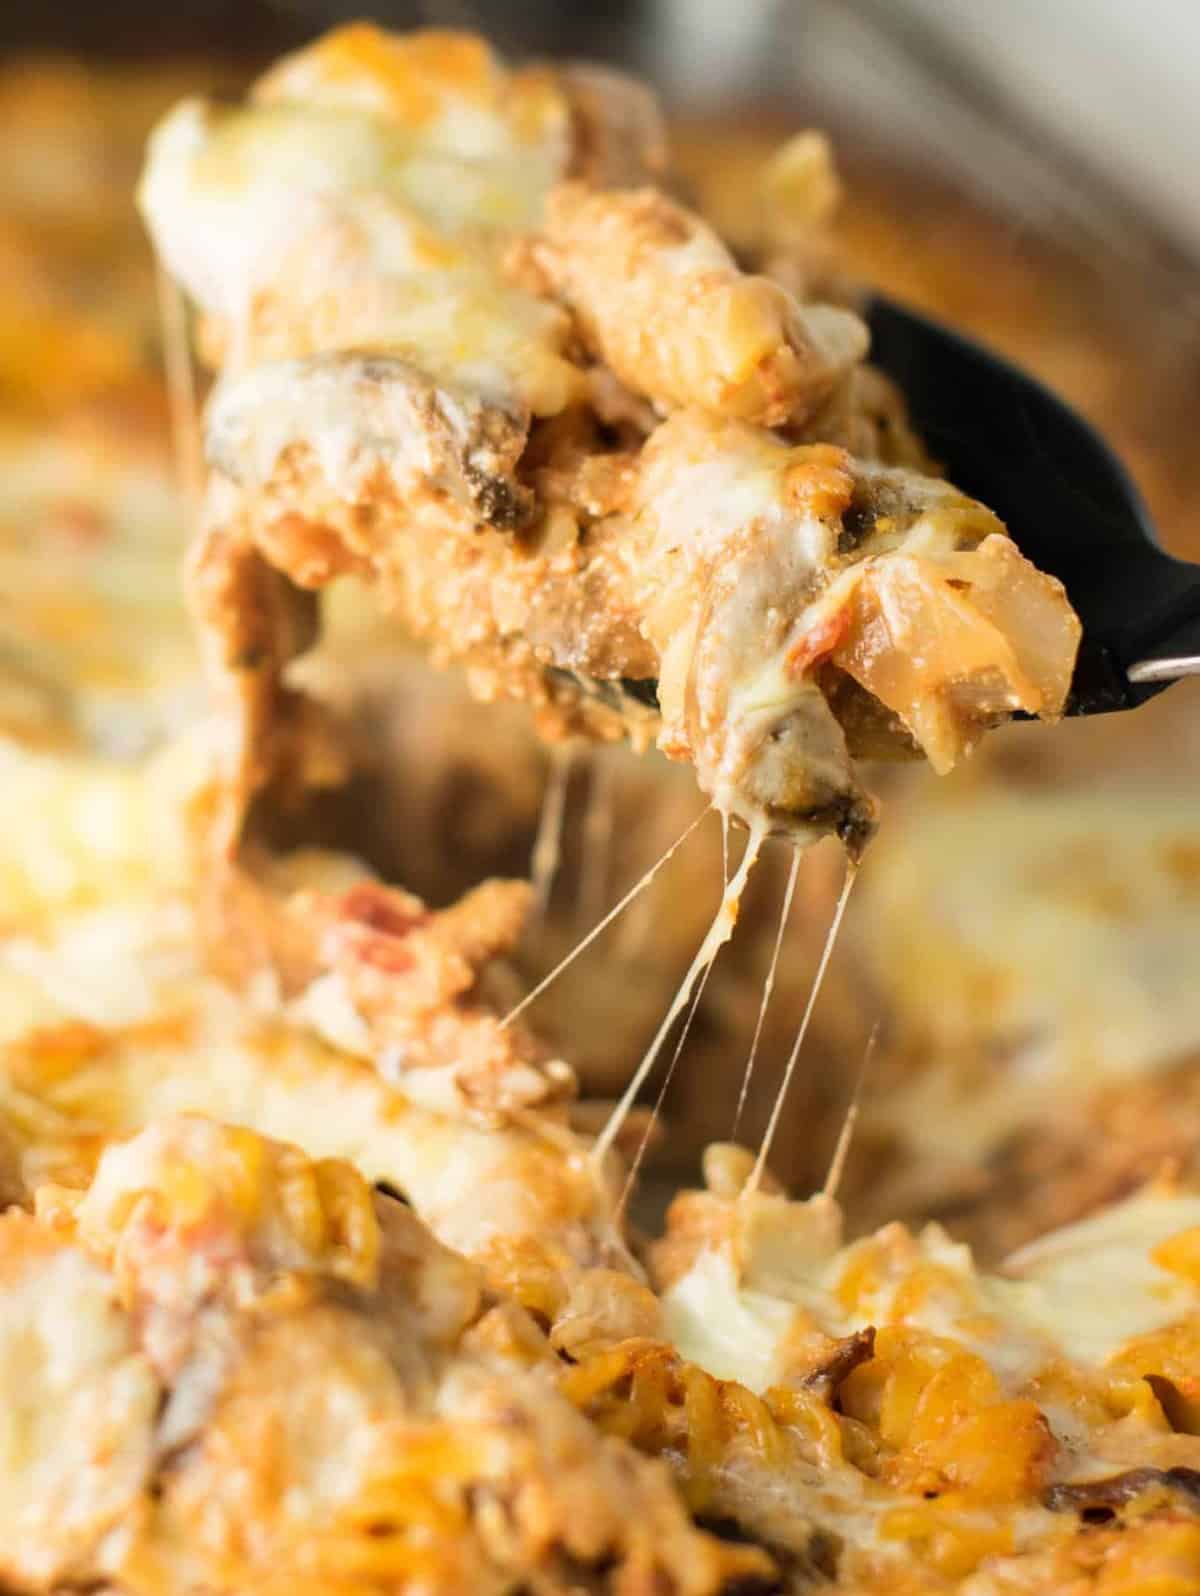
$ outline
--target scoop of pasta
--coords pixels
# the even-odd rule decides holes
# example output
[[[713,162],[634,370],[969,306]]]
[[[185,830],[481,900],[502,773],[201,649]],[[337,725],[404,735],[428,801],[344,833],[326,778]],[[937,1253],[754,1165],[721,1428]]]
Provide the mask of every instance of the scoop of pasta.
[[[778,280],[744,271],[706,222],[647,181],[663,169],[662,125],[638,87],[544,68],[510,73],[477,40],[436,34],[397,38],[360,28],[336,33],[267,74],[243,109],[184,104],[153,139],[141,202],[162,257],[203,311],[203,347],[221,367],[204,429],[211,476],[194,570],[197,605],[240,732],[231,745],[232,835],[249,794],[271,779],[315,780],[314,719],[282,682],[288,662],[311,638],[302,595],[349,573],[369,583],[402,625],[427,641],[436,661],[464,664],[477,694],[528,699],[548,734],[631,735],[694,763],[700,784],[723,812],[806,840],[832,830],[856,854],[873,830],[874,808],[853,766],[858,754],[923,752],[943,771],[989,727],[1019,710],[1052,718],[1062,710],[1080,631],[1060,585],[1032,569],[988,511],[915,467],[922,456],[905,427],[879,424],[895,397],[863,364],[868,334],[851,309],[800,300]]]

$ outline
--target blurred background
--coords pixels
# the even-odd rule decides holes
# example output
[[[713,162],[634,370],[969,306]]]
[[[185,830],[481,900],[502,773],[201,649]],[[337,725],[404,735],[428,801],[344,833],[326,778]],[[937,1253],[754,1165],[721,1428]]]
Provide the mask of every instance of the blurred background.
[[[1098,423],[1132,468],[1171,547],[1200,560],[1200,94],[1200,6],[1185,0],[580,0],[380,2],[369,13],[383,24],[479,27],[508,55],[589,55],[645,73],[669,103],[681,186],[752,256],[758,174],[771,151],[798,128],[829,129],[845,188],[836,233],[837,267],[971,329],[1028,365]],[[1181,683],[1135,715],[998,732],[966,769],[936,783],[922,769],[885,777],[889,818],[856,891],[777,1149],[780,1171],[802,1189],[821,1183],[867,1034],[881,1014],[888,1025],[846,1190],[861,1219],[934,1212],[991,1251],[1128,1188],[1170,1159],[1197,1164],[1200,1115],[1200,680]],[[147,129],[183,91],[235,93],[266,60],[365,8],[320,0],[153,0],[20,7],[8,0],[0,23],[0,600],[0,689],[0,733],[37,757],[132,759],[155,749],[204,702],[178,580],[186,526],[172,477],[154,275],[131,199]],[[488,875],[526,871],[554,770],[519,710],[471,704],[456,677],[409,669],[381,647],[354,687],[382,755],[376,787],[330,833],[435,903]],[[651,1036],[712,912],[721,855],[702,830],[627,921],[546,998],[537,1021],[579,1070],[588,1096],[612,1097]],[[520,977],[533,979],[674,840],[698,805],[691,771],[612,750],[578,755],[567,778],[564,862]],[[667,1102],[668,1133],[657,1152],[664,1185],[694,1176],[697,1149],[728,1132],[790,861],[782,848],[754,876],[736,939],[715,971]],[[803,1005],[840,878],[841,858],[818,848],[806,862],[743,1136],[761,1129]]]
[[[365,10],[336,0],[190,0],[166,10],[145,0],[125,0],[118,6],[5,7],[0,20],[0,47],[78,50],[120,57],[186,52],[275,54],[337,21],[367,13],[386,26],[476,26],[509,52],[579,53],[632,64],[652,74],[677,103],[705,106],[801,95],[860,128],[864,137],[970,174],[985,160],[999,197],[1023,209],[1095,226],[1105,198],[1156,224],[1183,245],[1200,246],[1195,172],[1200,154],[1200,109],[1194,89],[1200,56],[1200,9],[1186,0],[1001,0],[595,0],[590,4],[548,0],[385,0]]]

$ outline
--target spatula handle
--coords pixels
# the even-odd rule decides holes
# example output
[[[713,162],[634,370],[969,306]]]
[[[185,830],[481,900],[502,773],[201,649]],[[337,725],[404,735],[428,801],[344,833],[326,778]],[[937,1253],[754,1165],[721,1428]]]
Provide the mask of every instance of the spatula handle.
[[[1198,572],[1197,613],[1172,631],[1128,668],[1127,675],[1132,683],[1144,684],[1174,681],[1186,676],[1200,675],[1200,574]]]

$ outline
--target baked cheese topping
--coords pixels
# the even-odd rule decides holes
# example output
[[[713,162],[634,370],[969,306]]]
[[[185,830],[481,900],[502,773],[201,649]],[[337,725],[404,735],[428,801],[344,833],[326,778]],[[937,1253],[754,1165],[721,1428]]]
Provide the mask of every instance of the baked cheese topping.
[[[661,748],[691,762],[720,811],[807,839],[832,831],[857,855],[874,823],[850,756],[884,745],[923,752],[945,770],[991,725],[1020,710],[1053,718],[1063,709],[1079,631],[1060,585],[1034,571],[983,507],[915,471],[852,458],[842,444],[884,449],[860,319],[842,307],[802,302],[769,277],[743,272],[708,224],[644,181],[661,165],[661,137],[636,88],[572,71],[510,72],[469,35],[395,37],[359,26],[337,31],[267,75],[243,109],[184,104],[153,137],[140,200],[162,259],[207,316],[200,348],[222,368],[206,424],[211,483],[193,582],[217,677],[241,728],[228,767],[231,835],[252,792],[293,772],[306,736],[302,705],[278,689],[284,667],[306,645],[282,598],[264,599],[267,567],[307,590],[348,574],[363,578],[442,661],[462,661],[477,693],[530,699],[549,731],[612,736],[624,720],[644,732],[646,697],[659,696]],[[251,611],[263,636],[244,646]]]
[[[86,1188],[41,1187],[34,1218],[15,1210],[0,1218],[0,1263],[8,1309],[0,1335],[0,1364],[6,1380],[0,1562],[7,1580],[42,1591],[70,1578],[129,1593],[268,1588],[282,1577],[313,1589],[504,1592],[529,1579],[554,1592],[572,1588],[571,1565],[603,1564],[614,1590],[716,1592],[738,1578],[770,1573],[770,1560],[757,1548],[727,1548],[695,1528],[665,1473],[626,1443],[600,1441],[556,1387],[557,1356],[531,1316],[489,1292],[475,1267],[440,1246],[400,1202],[376,1195],[348,1163],[319,1161],[251,1132],[190,1116],[173,1116],[106,1150]],[[498,1526],[496,1505],[538,1502]]]
[[[949,769],[980,733],[972,716],[1051,710],[1065,698],[1077,624],[1064,610],[1061,638],[1047,649],[1015,623],[1016,607],[1042,612],[1051,636],[1058,589],[1020,556],[990,514],[946,484],[898,468],[856,463],[839,448],[792,446],[759,429],[716,423],[687,410],[665,422],[646,445],[634,512],[649,551],[639,567],[645,629],[659,648],[663,741],[688,749],[717,805],[747,818],[763,810],[775,820],[807,814],[813,830],[835,829],[854,851],[871,831],[870,804],[854,773],[850,753],[873,752],[870,729],[840,723],[817,673],[828,666],[871,694],[877,720],[890,714],[940,771]],[[847,540],[845,521],[852,509],[860,524],[855,539]],[[697,588],[706,593],[703,609],[693,603]]]
[[[15,599],[0,606],[0,733],[32,747],[93,750],[128,759],[155,747],[197,715],[201,695],[199,662],[179,587],[184,522],[156,425],[143,425],[114,407],[113,413],[70,420],[49,436],[34,430],[26,420],[0,425],[0,591]]]
[[[627,1242],[619,1172],[569,1126],[567,1066],[497,1018],[487,982],[521,926],[524,889],[493,881],[439,912],[336,853],[199,855],[196,825],[214,806],[204,734],[133,762],[177,710],[127,725],[144,668],[174,692],[173,620],[158,629],[157,494],[134,473],[114,491],[128,535],[80,568],[100,599],[155,617],[136,660],[116,635],[89,655],[20,528],[0,552],[30,593],[38,679],[0,703],[18,733],[0,772],[0,1106],[0,1407],[0,1581],[30,1591],[95,1588],[123,1596],[268,1592],[709,1596],[819,1584],[834,1593],[1189,1596],[1200,1586],[1196,1365],[1200,1352],[1200,1196],[1163,1182],[1025,1249],[988,1275],[943,1230],[890,1227],[846,1245],[834,1203],[739,1194],[749,1159],[714,1149],[712,1192],[679,1198],[646,1274]],[[547,667],[608,687],[656,680],[662,744],[692,762],[720,809],[804,838],[832,829],[856,852],[873,821],[852,760],[881,746],[916,745],[941,770],[1013,709],[1055,714],[1066,691],[1076,632],[1061,592],[1027,565],[986,510],[886,454],[858,319],[741,272],[707,224],[643,184],[663,166],[658,118],[641,91],[598,71],[507,72],[476,39],[353,27],[270,72],[242,111],[186,105],[160,131],[143,193],[170,264],[204,312],[203,345],[225,368],[209,409],[210,524],[194,564],[211,654],[240,691],[241,803],[273,765],[330,780],[338,750],[282,673],[312,635],[301,593],[349,572],[377,587],[485,692],[518,691],[567,724],[584,712]],[[46,682],[85,683],[53,751],[29,746]],[[768,180],[782,196],[819,155],[808,143],[781,157]],[[200,957],[200,924],[239,977],[221,983]]]
[[[918,1159],[944,1161],[947,1150],[938,1129],[950,1114],[956,1127],[953,1153],[976,1165],[1038,1115],[1077,1113],[1080,1093],[1164,1073],[1191,1058],[1200,1046],[1200,991],[1192,978],[1191,952],[1200,933],[1195,812],[1190,798],[1119,787],[1105,793],[967,793],[960,802],[928,802],[903,818],[893,848],[885,837],[865,888],[872,935],[866,951],[892,1017],[898,1046],[923,1061],[911,1076],[867,1108],[867,1124],[902,1140]]]
[[[185,813],[203,795],[204,751],[181,747],[151,766],[107,766],[9,751],[0,809],[14,818],[1,857],[7,914],[0,926],[0,1049],[16,1144],[0,1135],[0,1188],[7,1197],[24,1176],[89,1168],[106,1138],[127,1135],[157,1116],[189,1109],[304,1145],[316,1157],[353,1158],[368,1176],[418,1196],[424,1216],[453,1246],[476,1254],[515,1237],[538,1237],[583,1261],[626,1255],[610,1210],[609,1176],[589,1167],[585,1146],[568,1131],[560,1095],[570,1078],[563,1065],[557,1081],[559,1103],[532,1132],[478,1111],[478,1097],[454,1089],[477,1066],[502,1092],[547,1102],[522,1052],[482,1059],[455,1055],[452,1067],[421,1073],[339,1042],[339,1028],[358,1041],[363,1022],[353,1007],[355,958],[333,968],[351,974],[339,997],[303,986],[288,1004],[269,980],[236,993],[206,970],[198,937],[194,868]],[[336,902],[356,891],[377,921],[349,921],[352,938],[370,932],[376,941],[356,944],[366,974],[400,982],[406,971],[374,887],[362,867],[339,856],[291,858],[291,886]],[[432,991],[412,995],[412,1012],[436,1039],[444,1028],[461,1043],[471,1040],[444,994],[468,980],[457,935],[438,943],[435,936],[407,966],[408,979],[432,981]],[[468,896],[464,918],[470,924],[485,908]]]
[[[732,1149],[712,1149],[706,1162],[714,1190],[677,1197],[656,1254],[666,1328],[679,1352],[714,1377],[658,1365],[666,1389],[683,1391],[690,1488],[703,1490],[710,1513],[737,1501],[777,1533],[801,1511],[842,1540],[834,1589],[884,1590],[890,1577],[906,1589],[994,1592],[1070,1589],[1073,1569],[1094,1555],[1097,1590],[1138,1589],[1133,1569],[1162,1532],[1170,1590],[1183,1593],[1196,1578],[1197,1539],[1190,1531],[1167,1553],[1172,1530],[1148,1528],[1156,1513],[1188,1512],[1198,1450],[1191,1427],[1186,1364],[1195,1347],[1200,1285],[1196,1264],[1200,1199],[1191,1191],[1162,1184],[1032,1245],[992,1276],[976,1271],[969,1253],[933,1225],[915,1236],[897,1224],[844,1246],[836,1205],[822,1196],[800,1205],[772,1195],[736,1193],[752,1159]],[[578,1383],[597,1422],[654,1429],[638,1387],[649,1388],[653,1361],[646,1351],[619,1357]],[[620,1380],[632,1374],[634,1419],[621,1419]],[[1073,1532],[1064,1513],[1085,1515],[1114,1530]],[[836,1420],[818,1416],[836,1398]]]
[[[567,166],[566,103],[548,84],[533,87],[534,104],[487,105],[449,85],[442,112],[408,122],[381,107],[343,103],[333,88],[302,93],[319,63],[299,60],[262,87],[268,103],[243,110],[184,103],[154,134],[141,199],[168,265],[204,309],[226,325],[231,371],[337,349],[403,352],[435,377],[476,387],[500,405],[527,405],[537,414],[555,413],[570,398],[577,375],[558,354],[567,330],[561,312],[504,281],[498,254],[511,230],[532,225],[545,190]],[[276,456],[290,440],[344,429],[346,417],[292,417],[293,438],[282,429],[276,439]],[[265,439],[255,443],[265,478],[275,464]],[[415,83],[414,93],[437,93],[437,79]]]
[[[0,1329],[0,1376],[5,1394],[0,1433],[0,1566],[7,1582],[45,1590],[92,1562],[96,1550],[117,1535],[150,1479],[161,1389],[103,1270],[87,1254],[15,1210],[0,1220],[0,1277],[4,1285],[5,1311]]]
[[[1200,1225],[1200,1197],[1152,1188],[1088,1220],[1052,1233],[1014,1255],[997,1276],[979,1275],[967,1250],[934,1224],[914,1236],[896,1225],[869,1239],[842,1246],[835,1218],[817,1198],[806,1207],[761,1198],[763,1212],[732,1216],[734,1232],[727,1247],[703,1250],[664,1295],[665,1323],[681,1351],[719,1378],[735,1379],[760,1392],[789,1378],[788,1357],[812,1330],[840,1339],[870,1326],[905,1325],[935,1336],[959,1340],[984,1359],[1003,1383],[1018,1390],[1056,1359],[1099,1367],[1111,1361],[1130,1340],[1192,1318],[1200,1308],[1196,1279],[1167,1262]]]
[[[549,1592],[571,1589],[570,1556],[631,1560],[646,1580],[599,1587],[651,1592],[666,1558],[680,1589],[717,1593],[734,1575],[684,1511],[731,1523],[778,1561],[825,1556],[830,1589],[857,1594],[895,1588],[1004,1593],[1063,1588],[1071,1558],[1106,1549],[1103,1596],[1126,1596],[1122,1557],[1172,1556],[1184,1594],[1200,1563],[1182,1508],[1198,1457],[1188,1418],[1200,1301],[1200,1197],[1163,1184],[1040,1242],[989,1275],[935,1226],[915,1236],[895,1225],[846,1246],[834,1203],[736,1195],[749,1156],[710,1153],[715,1192],[679,1198],[653,1260],[659,1292],[649,1290],[622,1241],[618,1181],[602,1180],[560,1114],[537,1109],[501,1129],[430,1110],[354,1056],[262,1011],[202,974],[170,883],[97,905],[82,884],[39,910],[38,959],[17,961],[42,1006],[5,1048],[0,1083],[4,1194],[36,1208],[0,1221],[0,1255],[23,1225],[20,1256],[38,1260],[12,1325],[25,1357],[59,1332],[61,1303],[96,1334],[72,1333],[69,1365],[21,1364],[38,1423],[10,1458],[5,1576],[39,1590],[80,1569],[120,1591],[252,1588],[262,1566],[348,1577],[387,1505],[389,1579],[419,1555],[423,1583],[440,1596],[541,1569]],[[473,1506],[489,1495],[550,1491],[540,1532],[494,1540]],[[106,984],[84,981],[78,937],[108,949]],[[591,1516],[586,1532],[559,1495],[567,1468]],[[384,1181],[414,1206],[370,1198],[364,1181]],[[1082,1513],[1112,1515],[1113,1529],[1084,1527]]]

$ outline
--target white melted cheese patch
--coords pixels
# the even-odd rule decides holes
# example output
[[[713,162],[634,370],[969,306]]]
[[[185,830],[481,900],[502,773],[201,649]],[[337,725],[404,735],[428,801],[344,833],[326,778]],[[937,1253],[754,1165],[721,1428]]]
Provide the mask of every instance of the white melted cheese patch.
[[[369,1065],[342,1056],[300,1032],[275,1025],[259,1026],[223,987],[198,981],[193,991],[193,1030],[177,1041],[132,1035],[120,1038],[101,1061],[45,1091],[51,1107],[100,1125],[113,1136],[129,1135],[155,1119],[181,1113],[202,1114],[302,1148],[312,1158],[338,1157],[352,1162],[368,1181],[386,1180],[410,1197],[422,1218],[444,1244],[470,1254],[499,1236],[534,1233],[561,1219],[565,1189],[583,1176],[563,1171],[561,1153],[538,1144],[519,1130],[488,1130],[414,1105]]]
[[[234,319],[242,313],[252,286],[268,271],[272,259],[307,221],[308,202],[321,194],[381,185],[402,164],[405,146],[402,136],[380,119],[319,110],[306,112],[290,107],[226,110],[191,99],[174,108],[153,133],[138,198],[160,254],[171,271],[206,310]]]
[[[1002,1311],[1045,1333],[1075,1361],[1100,1364],[1106,1361],[1127,1341],[1200,1311],[1200,1287],[1156,1264],[1150,1254],[1161,1242],[1200,1225],[1200,1195],[1161,1191],[1151,1188],[1082,1222],[1056,1230],[1017,1252],[1004,1267],[1015,1279],[992,1278],[986,1286]]]
[[[735,1380],[759,1392],[780,1379],[780,1349],[797,1316],[796,1304],[764,1293],[740,1288],[731,1259],[724,1251],[706,1250],[663,1298],[665,1332],[682,1356],[717,1378]]]
[[[691,738],[691,752],[704,788],[722,812],[742,813],[739,797],[749,764],[759,758],[767,732],[789,718],[796,747],[788,752],[813,774],[813,790],[839,791],[852,783],[844,736],[819,689],[787,667],[793,629],[788,618],[805,609],[824,585],[835,552],[836,518],[822,519],[790,502],[785,483],[794,452],[765,431],[735,423],[707,423],[684,411],[665,423],[648,450],[641,486],[641,521],[651,540],[640,598],[660,647],[659,694],[669,739],[689,718],[720,730]],[[709,595],[703,615],[694,604],[681,610],[679,595],[694,592],[691,572],[701,572]]]
[[[351,1161],[368,1180],[386,1180],[410,1196],[424,1219],[444,1243],[470,1254],[496,1236],[535,1233],[561,1221],[573,1186],[586,1210],[592,1190],[582,1171],[563,1168],[562,1153],[519,1130],[485,1129],[422,1105],[383,1077],[375,1065],[341,1054],[303,1030],[257,1015],[249,1004],[198,971],[191,939],[177,940],[178,926],[152,901],[62,919],[55,936],[43,938],[34,968],[26,967],[27,946],[11,962],[0,953],[0,1004],[7,1008],[4,1040],[18,1065],[24,1035],[80,1017],[110,1030],[109,1044],[95,1060],[55,1079],[38,1076],[37,1099],[16,1092],[19,1124],[33,1112],[48,1141],[34,1149],[38,1162],[53,1161],[53,1136],[77,1124],[116,1138],[131,1135],[153,1120],[182,1113],[203,1114],[303,1148],[312,1158],[337,1157]],[[108,930],[112,938],[89,974],[70,962],[84,941],[95,951]],[[338,1030],[324,995],[312,1001],[327,1029]],[[121,1029],[123,1024],[163,1017],[171,1026]],[[421,1083],[429,1103],[438,1096],[430,1083]],[[594,1194],[597,1217],[604,1202],[598,1185]],[[318,1017],[306,1010],[296,1018],[308,1022]]]
[[[270,293],[278,326],[314,332],[320,349],[357,348],[406,354],[439,380],[457,380],[503,402],[522,401],[544,415],[560,410],[578,386],[573,369],[558,353],[567,331],[561,312],[506,280],[501,261],[505,238],[536,223],[544,192],[557,177],[564,155],[559,148],[525,150],[498,136],[495,152],[466,155],[439,147],[436,123],[417,132],[380,117],[315,106],[283,105],[224,111],[189,101],[172,112],[153,137],[140,200],[163,262],[199,303],[233,328],[232,364],[243,365],[237,342],[256,293]],[[274,352],[308,353],[309,347]]]
[[[15,1264],[5,1259],[4,1311],[0,1318],[0,1490],[0,1573],[24,1582],[49,1583],[68,1571],[73,1558],[91,1549],[127,1509],[149,1475],[159,1391],[145,1359],[135,1353],[130,1328],[113,1301],[110,1280],[79,1252],[64,1247]]]
[[[954,1123],[954,1155],[976,1161],[1055,1097],[1167,1068],[1200,1049],[1200,982],[1195,979],[1195,950],[1200,944],[1200,825],[1193,796],[1118,790],[1105,793],[971,795],[964,804],[925,801],[881,836],[868,881],[869,954],[891,1010],[932,1062],[910,1085],[868,1106],[869,1121],[900,1135],[917,1156],[946,1160],[944,1125]],[[977,1060],[986,1048],[990,1085],[957,1072],[955,1059]]]
[[[1200,1288],[1156,1264],[1150,1254],[1163,1240],[1200,1225],[1200,1195],[1150,1189],[1079,1224],[1052,1233],[1013,1257],[1001,1276],[976,1273],[967,1247],[953,1243],[937,1225],[912,1238],[897,1225],[879,1234],[889,1245],[881,1284],[850,1312],[840,1303],[837,1287],[862,1248],[876,1245],[872,1238],[815,1257],[810,1246],[812,1226],[799,1231],[794,1269],[786,1269],[786,1249],[774,1244],[770,1291],[748,1287],[737,1274],[729,1251],[708,1248],[663,1296],[666,1331],[680,1352],[718,1378],[735,1379],[759,1392],[786,1375],[787,1340],[801,1317],[833,1338],[899,1321],[960,1343],[989,1363],[1005,1388],[1016,1392],[1057,1356],[1080,1366],[1101,1366],[1129,1340],[1200,1312]],[[933,1265],[937,1282],[894,1314],[907,1283]]]

